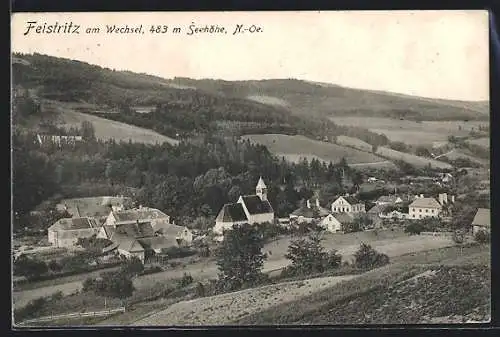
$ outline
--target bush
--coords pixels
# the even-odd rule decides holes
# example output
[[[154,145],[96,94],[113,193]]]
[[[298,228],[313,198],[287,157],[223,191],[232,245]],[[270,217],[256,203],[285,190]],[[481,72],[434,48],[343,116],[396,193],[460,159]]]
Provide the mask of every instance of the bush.
[[[363,269],[371,269],[379,267],[385,265],[389,263],[389,257],[385,254],[380,253],[373,249],[370,245],[362,243],[358,251],[354,254],[356,267]]]
[[[46,305],[48,302],[48,297],[41,297],[33,300],[29,302],[26,306],[21,308],[14,311],[14,319],[18,322],[27,319],[35,317]]]
[[[474,237],[475,241],[479,242],[480,243],[485,243],[490,242],[490,234],[488,231],[484,230],[479,230],[475,233]]]
[[[196,254],[196,251],[188,247],[174,247],[176,246],[165,249],[162,250],[162,254],[163,254],[167,255],[169,259],[176,258],[181,258],[191,256]]]
[[[424,231],[424,225],[418,222],[412,222],[405,227],[405,233],[409,233],[411,235],[417,235]]]
[[[34,278],[47,273],[48,269],[47,264],[43,261],[33,258],[31,258],[23,254],[14,261],[13,265],[13,269],[14,275],[18,275],[27,277],[29,279]]]
[[[203,284],[204,283],[198,282],[196,286],[196,296],[199,297],[204,297],[205,295],[205,288]]]
[[[193,278],[190,274],[184,273],[183,277],[180,279],[179,283],[179,287],[184,287],[192,283],[193,282]]]
[[[121,271],[126,274],[132,276],[132,277],[141,274],[144,270],[144,266],[142,262],[139,258],[135,257],[134,257],[129,260],[122,266]]]
[[[48,267],[51,271],[56,272],[58,272],[62,270],[62,265],[55,260],[51,260],[48,265]]]
[[[155,266],[152,266],[145,268],[144,269],[141,273],[140,275],[145,275],[162,272],[163,270],[163,268],[162,267],[158,265],[153,265]]]

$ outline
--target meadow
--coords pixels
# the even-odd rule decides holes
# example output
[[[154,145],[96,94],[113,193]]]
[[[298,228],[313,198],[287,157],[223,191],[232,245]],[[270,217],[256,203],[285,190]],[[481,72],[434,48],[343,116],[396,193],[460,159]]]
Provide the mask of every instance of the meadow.
[[[403,120],[381,117],[339,117],[330,117],[330,119],[337,124],[348,126],[356,126],[368,129],[373,132],[386,135],[392,141],[397,141],[412,145],[432,145],[433,142],[446,142],[449,136],[467,136],[471,130],[478,130],[480,125],[485,126],[489,125],[488,121],[423,121],[419,122],[410,120]]]

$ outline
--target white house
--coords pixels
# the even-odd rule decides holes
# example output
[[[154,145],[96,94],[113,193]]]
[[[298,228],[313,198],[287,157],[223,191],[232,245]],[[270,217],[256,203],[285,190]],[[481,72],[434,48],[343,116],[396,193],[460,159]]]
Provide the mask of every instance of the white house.
[[[340,196],[332,203],[331,208],[332,213],[364,213],[366,212],[365,208],[365,204],[355,198],[351,196]]]
[[[403,201],[401,197],[395,195],[392,195],[388,196],[380,196],[375,203],[375,204],[380,205],[394,205],[402,203]]]
[[[421,219],[427,217],[433,217],[437,218],[441,212],[443,207],[435,198],[431,198],[425,197],[420,196],[413,201],[409,206],[409,214],[408,219]]]
[[[256,186],[256,195],[239,196],[237,203],[226,204],[223,206],[216,218],[216,222],[213,231],[218,234],[222,234],[225,229],[231,229],[233,225],[237,225],[246,223],[251,224],[256,224],[274,221],[274,211],[271,205],[267,199],[267,188],[261,176]]]
[[[333,233],[337,233],[342,231],[342,226],[341,222],[336,219],[332,214],[329,214],[323,218],[319,223],[318,226],[323,228],[328,231]]]
[[[86,218],[66,218],[60,219],[48,229],[48,240],[54,247],[70,247],[75,245],[79,238],[87,238],[97,233],[98,229],[98,226],[94,219],[85,217]]]

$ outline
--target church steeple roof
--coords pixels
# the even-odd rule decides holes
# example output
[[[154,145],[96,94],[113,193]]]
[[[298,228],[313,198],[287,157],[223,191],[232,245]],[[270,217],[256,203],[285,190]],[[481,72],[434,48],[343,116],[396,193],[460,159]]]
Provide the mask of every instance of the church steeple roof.
[[[267,188],[267,187],[264,182],[262,178],[263,177],[260,177],[256,187],[259,188]]]

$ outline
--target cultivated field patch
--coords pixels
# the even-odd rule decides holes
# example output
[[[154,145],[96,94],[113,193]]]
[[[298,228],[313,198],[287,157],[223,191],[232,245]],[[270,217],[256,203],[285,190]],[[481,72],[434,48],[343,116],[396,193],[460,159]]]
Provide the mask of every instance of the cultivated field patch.
[[[255,101],[260,103],[265,104],[276,106],[287,107],[289,106],[289,103],[282,99],[275,97],[263,95],[251,95],[246,97],[247,99]]]
[[[391,160],[400,160],[405,162],[411,165],[419,167],[425,167],[430,165],[431,167],[443,169],[452,169],[452,165],[441,161],[422,157],[411,154],[398,151],[385,147],[379,147],[375,153],[379,155],[390,159]]]
[[[385,161],[376,155],[355,149],[334,144],[313,140],[303,136],[292,136],[280,134],[261,134],[259,135],[247,135],[241,138],[248,139],[253,142],[265,145],[271,152],[282,155],[286,154],[301,157],[314,156],[320,158],[325,161],[339,162],[344,157],[349,164],[360,163],[375,163]]]

